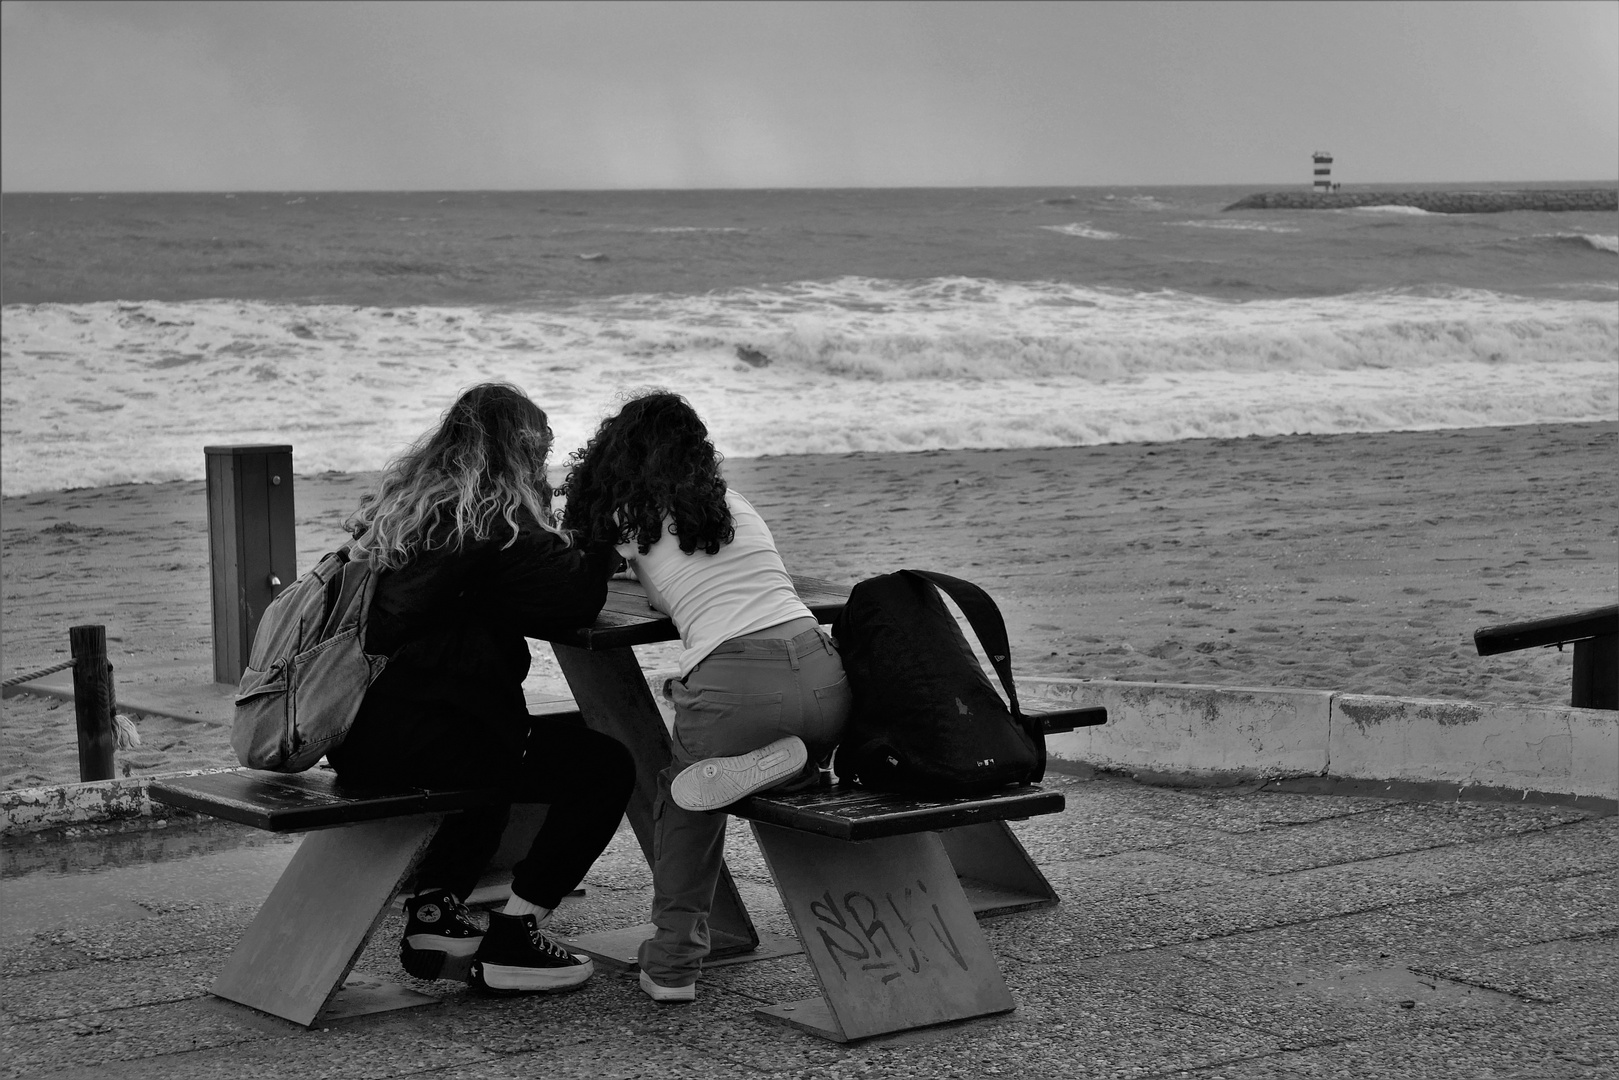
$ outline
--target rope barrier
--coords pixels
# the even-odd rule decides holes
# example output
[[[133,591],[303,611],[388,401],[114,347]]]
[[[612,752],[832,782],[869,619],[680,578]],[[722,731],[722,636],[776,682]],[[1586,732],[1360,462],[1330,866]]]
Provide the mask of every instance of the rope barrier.
[[[37,679],[72,667],[76,661],[70,659],[53,666],[34,672],[9,678],[0,683],[0,687],[7,688]]]

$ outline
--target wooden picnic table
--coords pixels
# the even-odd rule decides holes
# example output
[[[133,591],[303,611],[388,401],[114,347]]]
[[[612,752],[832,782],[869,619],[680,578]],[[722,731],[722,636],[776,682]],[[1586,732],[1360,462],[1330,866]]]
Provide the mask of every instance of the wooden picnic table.
[[[760,1010],[760,1014],[839,1041],[1008,1010],[1014,1006],[976,919],[1055,904],[1058,897],[1005,822],[1062,809],[1061,794],[1024,786],[975,798],[927,800],[845,788],[742,800],[731,812],[750,820],[798,935],[779,937],[758,934],[728,870],[723,868],[710,917],[711,965],[805,951],[823,989],[819,997]],[[153,799],[274,832],[308,832],[298,850],[213,984],[214,994],[307,1026],[340,1017],[429,1003],[434,998],[387,982],[350,977],[354,962],[446,815],[501,799],[497,790],[349,789],[326,769],[291,775],[241,770],[155,781]],[[580,721],[625,743],[635,757],[638,783],[626,812],[649,865],[653,863],[653,806],[659,773],[673,759],[668,732],[632,646],[676,638],[672,622],[650,607],[638,583],[614,581],[607,606],[592,627],[568,632],[552,642],[575,697]],[[863,943],[847,935],[877,899],[908,912],[917,896],[929,897],[933,921],[911,919],[903,956],[880,956],[883,947],[896,948],[892,935]],[[633,968],[649,923],[562,940],[613,968]],[[848,591],[819,579],[800,577],[793,582],[817,619],[830,622],[841,612]],[[1083,707],[1042,714],[1047,731],[1105,723],[1105,710]],[[525,850],[540,822],[532,816],[508,829],[507,843]],[[846,960],[865,951],[859,980],[846,978]],[[821,903],[829,887],[849,909],[842,915]]]

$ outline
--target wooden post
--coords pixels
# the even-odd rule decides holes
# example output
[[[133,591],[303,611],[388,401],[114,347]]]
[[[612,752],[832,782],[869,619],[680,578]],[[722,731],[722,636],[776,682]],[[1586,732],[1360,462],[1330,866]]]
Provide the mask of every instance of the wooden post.
[[[74,661],[73,678],[81,781],[105,780],[114,778],[113,754],[116,747],[116,737],[113,718],[115,703],[111,669],[107,655],[105,629],[102,625],[82,625],[70,627],[70,647]]]
[[[256,627],[271,599],[296,577],[296,549],[291,446],[285,445],[205,446],[209,527],[214,671],[216,682],[237,683],[249,657]]]
[[[1619,709],[1619,635],[1607,634],[1574,642],[1571,706],[1598,709]]]

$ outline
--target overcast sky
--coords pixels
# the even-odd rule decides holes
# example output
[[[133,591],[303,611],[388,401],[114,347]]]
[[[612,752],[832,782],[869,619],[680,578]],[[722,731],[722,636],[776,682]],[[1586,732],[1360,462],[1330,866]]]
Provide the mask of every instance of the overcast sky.
[[[1305,183],[1312,149],[1333,150],[1340,181],[1613,180],[1619,172],[1619,1],[1408,3],[638,3],[44,2],[5,0],[0,69],[0,186],[9,191],[763,187],[805,186]]]

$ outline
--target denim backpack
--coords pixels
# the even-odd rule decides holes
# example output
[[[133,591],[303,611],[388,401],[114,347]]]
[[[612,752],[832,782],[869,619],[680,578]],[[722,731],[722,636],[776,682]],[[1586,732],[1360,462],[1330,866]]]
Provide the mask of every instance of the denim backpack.
[[[324,556],[317,565],[278,594],[266,609],[256,631],[248,663],[238,686],[231,742],[243,766],[289,773],[306,770],[341,743],[354,721],[366,691],[385,666],[388,658],[365,653],[363,639],[378,576],[373,564],[344,548]]]
[[[1039,781],[1046,765],[1042,723],[1021,714],[1013,684],[1005,623],[994,601],[978,586],[954,577],[926,571],[903,570],[858,582],[832,628],[853,694],[852,714],[836,755],[837,775],[869,787],[940,798],[978,794],[1009,785]],[[945,592],[964,612],[1006,691],[1007,702],[995,690],[935,587]]]

